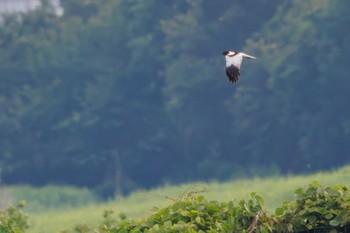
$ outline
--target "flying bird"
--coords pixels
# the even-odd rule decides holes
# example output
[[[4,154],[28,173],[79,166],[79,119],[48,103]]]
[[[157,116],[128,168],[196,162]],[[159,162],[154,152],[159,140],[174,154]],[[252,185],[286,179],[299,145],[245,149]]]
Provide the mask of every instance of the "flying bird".
[[[230,82],[234,83],[238,81],[240,74],[240,67],[243,60],[243,58],[253,59],[257,59],[256,57],[246,54],[242,52],[238,52],[230,50],[226,51],[224,51],[223,54],[225,56],[226,64],[226,74]]]

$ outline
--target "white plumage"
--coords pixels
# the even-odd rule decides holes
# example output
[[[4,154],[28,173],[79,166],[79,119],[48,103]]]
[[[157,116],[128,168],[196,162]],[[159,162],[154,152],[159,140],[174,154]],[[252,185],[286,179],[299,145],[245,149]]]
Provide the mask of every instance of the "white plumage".
[[[238,81],[240,74],[240,69],[243,59],[243,58],[254,59],[258,59],[255,57],[242,52],[230,51],[224,51],[223,54],[225,56],[226,64],[226,73],[230,82],[234,83]]]

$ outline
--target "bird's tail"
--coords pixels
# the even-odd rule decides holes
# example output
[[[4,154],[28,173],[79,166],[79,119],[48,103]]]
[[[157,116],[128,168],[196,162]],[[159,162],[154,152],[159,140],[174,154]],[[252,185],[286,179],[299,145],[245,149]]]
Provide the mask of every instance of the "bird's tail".
[[[243,57],[250,59],[259,59],[256,57],[252,56],[248,54],[242,53]]]

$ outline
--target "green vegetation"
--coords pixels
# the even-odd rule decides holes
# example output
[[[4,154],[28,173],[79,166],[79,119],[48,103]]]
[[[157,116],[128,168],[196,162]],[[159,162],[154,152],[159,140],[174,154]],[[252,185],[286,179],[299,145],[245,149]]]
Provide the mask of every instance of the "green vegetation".
[[[15,206],[10,206],[8,207],[4,210],[0,210],[0,232],[3,233],[23,233],[29,227],[28,222],[28,216],[24,213],[22,209],[24,208],[25,204],[25,202],[21,202]]]
[[[298,232],[347,232],[350,228],[350,189],[342,185],[334,185],[330,187],[321,187],[318,182],[314,182],[305,188],[300,188],[296,190],[297,197],[295,201],[285,201],[281,207],[278,207],[273,215],[269,215],[264,208],[264,201],[263,197],[255,193],[251,193],[249,201],[241,200],[237,202],[231,201],[227,202],[207,201],[204,197],[192,192],[184,198],[177,201],[173,204],[159,210],[154,214],[144,220],[128,220],[124,214],[120,216],[122,221],[113,221],[110,215],[113,212],[105,212],[104,216],[105,220],[101,226],[97,228],[92,228],[87,225],[81,225],[76,228],[76,232],[102,232],[121,233],[128,232],[132,233],[141,232],[153,233],[160,232],[180,232],[197,233],[235,232],[250,233],[254,232],[258,233],[279,232],[291,233]]]
[[[115,201],[110,201],[106,203],[92,203],[76,208],[61,208],[51,209],[47,211],[40,211],[30,212],[30,217],[29,221],[30,225],[28,232],[33,233],[38,233],[57,232],[60,230],[65,230],[74,229],[74,226],[86,224],[92,226],[97,226],[102,220],[102,215],[106,209],[114,212],[113,218],[117,220],[119,215],[124,214],[129,218],[138,219],[145,219],[154,213],[154,207],[161,208],[171,205],[177,200],[180,200],[192,192],[201,192],[205,186],[205,192],[198,194],[204,195],[209,200],[216,200],[222,202],[234,201],[235,203],[242,199],[247,199],[251,192],[255,192],[264,197],[265,203],[264,208],[269,214],[273,214],[276,208],[280,206],[284,200],[293,200],[295,190],[309,183],[313,180],[319,180],[324,186],[331,186],[335,184],[342,184],[350,186],[350,167],[345,167],[334,171],[319,173],[306,176],[273,177],[267,178],[242,179],[224,182],[197,183],[192,183],[180,185],[170,185],[146,191],[136,191],[126,197],[117,197]]]
[[[78,188],[74,187],[62,186],[49,185],[44,187],[36,188],[26,185],[24,186],[19,186],[7,187],[4,191],[7,195],[11,195],[12,199],[17,201],[24,200],[28,203],[26,209],[30,211],[39,212],[43,210],[58,209],[72,208],[82,206],[91,203],[97,202],[97,198],[95,197],[93,193],[86,188]]]
[[[259,232],[275,231],[348,231],[349,215],[349,166],[334,172],[306,176],[286,175],[306,173],[343,166],[349,163],[350,145],[349,71],[350,33],[349,1],[313,0],[280,1],[276,0],[227,0],[215,1],[193,0],[142,1],[128,0],[70,0],[61,2],[64,12],[62,16],[54,15],[49,3],[31,12],[15,15],[1,15],[0,24],[0,183],[14,185],[4,190],[2,202],[13,199],[28,199],[29,220],[22,210],[23,204],[0,211],[0,231],[15,233],[23,232],[44,233],[62,230],[92,231],[111,232],[130,230],[139,231],[218,231],[252,229]],[[243,68],[241,80],[233,86],[226,80],[221,52],[226,49],[243,50],[259,57],[260,61]],[[304,188],[312,180],[320,180],[324,187],[314,183]],[[146,191],[134,191],[159,186],[164,187]],[[190,183],[202,179],[206,184]],[[101,197],[110,202],[100,204]],[[292,199],[296,189],[297,200]],[[150,211],[155,206],[162,209]],[[66,185],[88,188],[73,188]],[[32,189],[29,185],[42,188]]]
[[[329,232],[335,233],[350,231],[350,188],[339,184],[323,187],[316,180],[307,186],[295,189],[296,199],[286,201],[276,207],[274,211],[268,211],[264,205],[265,201],[262,195],[255,192],[250,192],[250,199],[245,198],[225,201],[208,201],[202,194],[204,190],[189,191],[163,208],[153,208],[154,213],[141,219],[128,218],[127,214],[120,212],[118,218],[113,210],[104,210],[103,220],[85,221],[85,223],[75,223],[74,227],[64,230],[50,229],[46,223],[41,230],[31,232],[62,232],[93,233],[146,232],[152,233],[161,232],[186,232],[190,233],[219,232],[267,233],[272,232]],[[8,233],[23,233],[28,227],[27,217],[21,210],[23,204],[16,207],[9,207],[6,212],[1,212],[0,221],[1,232]],[[55,218],[57,226],[63,226],[56,221],[60,219]]]

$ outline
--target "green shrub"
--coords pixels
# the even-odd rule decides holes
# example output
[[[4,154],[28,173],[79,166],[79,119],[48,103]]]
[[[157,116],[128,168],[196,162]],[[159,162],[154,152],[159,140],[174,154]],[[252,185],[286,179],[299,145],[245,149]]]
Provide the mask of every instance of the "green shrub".
[[[180,198],[170,205],[161,209],[156,209],[154,214],[145,219],[138,220],[134,219],[128,219],[125,214],[120,214],[119,218],[115,216],[113,211],[105,211],[103,215],[104,219],[99,226],[84,224],[75,227],[74,232],[83,233],[135,233],[139,232],[150,233],[212,233],[217,232],[238,233],[289,233],[296,232],[301,233],[312,232],[325,233],[350,232],[350,188],[342,185],[335,185],[327,187],[323,187],[316,181],[304,188],[300,188],[295,191],[296,199],[292,201],[286,201],[271,214],[267,213],[264,207],[264,201],[263,197],[253,192],[248,200],[244,200],[223,202],[207,200],[197,192],[191,192]],[[22,203],[14,207],[9,207],[4,211],[0,211],[0,233],[22,233],[28,228],[27,217],[22,210],[24,204]]]
[[[25,207],[25,202],[21,202],[15,206],[10,206],[5,209],[7,210],[1,210],[0,213],[0,233],[23,233],[29,227],[28,222],[28,216],[21,210]]]
[[[202,233],[206,232],[210,233],[219,232],[265,233],[272,232],[330,232],[334,233],[339,232],[350,232],[350,189],[342,185],[336,185],[329,187],[323,187],[316,182],[313,182],[305,188],[300,188],[295,191],[296,196],[296,200],[290,201],[285,201],[281,207],[276,208],[275,213],[270,215],[263,209],[264,201],[262,197],[255,193],[251,193],[250,200],[231,201],[227,202],[209,201],[200,195],[191,195],[176,201],[171,205],[157,211],[147,219],[141,220],[124,219],[118,221],[112,217],[113,212],[105,212],[104,216],[105,220],[99,227],[93,228],[86,225],[82,225],[76,228],[76,232],[83,233],[93,232],[108,233],[134,233],[138,232],[157,233]]]
[[[297,197],[295,201],[286,201],[281,207],[276,209],[276,229],[282,231],[282,229],[289,229],[285,232],[350,232],[350,189],[342,185],[335,185],[328,187],[322,187],[318,182],[314,181],[306,188],[300,188],[295,191]]]

